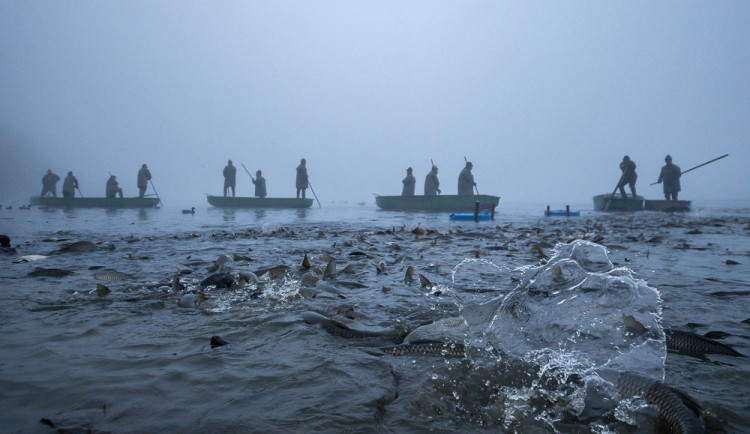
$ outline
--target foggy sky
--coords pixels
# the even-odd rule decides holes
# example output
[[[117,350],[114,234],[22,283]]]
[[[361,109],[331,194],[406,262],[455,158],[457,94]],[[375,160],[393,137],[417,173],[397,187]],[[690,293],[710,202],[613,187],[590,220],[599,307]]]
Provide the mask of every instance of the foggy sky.
[[[501,2],[405,1],[115,1],[0,1],[0,204],[24,203],[41,191],[41,178],[49,167],[62,177],[72,169],[85,196],[102,196],[109,171],[116,175],[127,197],[137,195],[136,173],[147,162],[158,192],[167,204],[207,206],[203,193],[222,194],[224,164],[231,158],[238,167],[238,195],[252,196],[252,186],[240,163],[253,173],[262,168],[270,197],[294,197],[295,167],[306,157],[311,183],[321,201],[373,202],[373,194],[399,194],[406,167],[413,166],[419,194],[432,159],[438,167],[443,194],[455,194],[457,177],[468,157],[480,192],[502,196],[502,202],[547,202],[556,207],[612,191],[620,176],[619,163],[626,154],[637,163],[639,195],[662,199],[661,185],[652,186],[668,152],[683,170],[729,152],[730,157],[683,176],[683,199],[748,199],[750,156],[750,1]]]

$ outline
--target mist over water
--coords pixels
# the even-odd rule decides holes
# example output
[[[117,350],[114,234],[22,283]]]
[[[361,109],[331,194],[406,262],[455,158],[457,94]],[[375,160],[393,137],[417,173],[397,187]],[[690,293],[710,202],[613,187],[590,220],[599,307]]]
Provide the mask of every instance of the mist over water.
[[[750,161],[750,102],[747,78],[750,8],[744,1],[718,4],[629,2],[625,4],[523,4],[480,2],[469,5],[389,2],[359,3],[328,1],[306,4],[301,2],[194,4],[177,2],[105,4],[74,2],[59,4],[34,1],[0,3],[0,152],[5,163],[0,174],[0,203],[18,206],[40,191],[40,179],[49,167],[59,175],[74,171],[86,196],[102,196],[109,171],[117,176],[126,196],[136,195],[136,171],[146,162],[161,198],[182,207],[201,203],[204,193],[220,194],[223,181],[221,171],[229,158],[238,165],[238,195],[252,196],[252,185],[240,165],[265,173],[269,197],[291,197],[294,192],[294,169],[301,158],[307,158],[311,184],[322,200],[359,202],[377,195],[398,194],[407,167],[413,167],[418,191],[433,163],[438,166],[443,193],[455,193],[458,174],[469,159],[480,193],[500,195],[507,201],[578,202],[612,190],[620,177],[618,165],[625,154],[637,162],[639,192],[649,198],[661,198],[661,186],[652,186],[668,153],[683,170],[726,153],[731,157],[684,176],[682,197],[695,200],[749,198],[741,180]]]

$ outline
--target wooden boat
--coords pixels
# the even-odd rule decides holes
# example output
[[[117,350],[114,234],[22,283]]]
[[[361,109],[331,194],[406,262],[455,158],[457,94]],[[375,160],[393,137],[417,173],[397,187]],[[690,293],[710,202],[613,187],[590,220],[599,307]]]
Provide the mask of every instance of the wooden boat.
[[[301,208],[309,208],[313,203],[313,199],[307,198],[278,198],[238,197],[228,197],[207,195],[207,200],[210,205],[220,208],[274,208],[278,209]]]
[[[655,211],[670,212],[685,212],[690,211],[691,207],[691,201],[681,200],[645,200],[645,210]]]
[[[624,198],[618,193],[613,196],[610,194],[602,194],[593,197],[594,207],[594,211],[605,211],[605,206],[607,211],[642,211],[644,208],[644,198],[640,196]]]
[[[71,198],[55,197],[47,197],[31,196],[30,201],[31,205],[47,208],[156,208],[160,201],[159,198],[145,197],[108,198],[104,197],[75,197]]]
[[[440,212],[474,212],[476,202],[480,201],[480,210],[486,210],[498,205],[500,197],[488,195],[448,195],[426,196],[382,196],[376,195],[376,205],[383,210],[396,211],[417,211]]]

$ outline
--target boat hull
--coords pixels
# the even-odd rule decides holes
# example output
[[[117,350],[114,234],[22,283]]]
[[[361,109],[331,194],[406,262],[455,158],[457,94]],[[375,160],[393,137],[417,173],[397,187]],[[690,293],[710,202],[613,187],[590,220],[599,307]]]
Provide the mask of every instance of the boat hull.
[[[376,205],[383,210],[396,211],[416,211],[439,212],[473,212],[475,208],[475,202],[480,201],[480,210],[484,210],[498,205],[500,197],[488,195],[439,195],[435,196],[376,196]]]
[[[156,208],[160,201],[158,198],[142,198],[138,197],[116,198],[92,197],[76,197],[72,198],[54,197],[47,197],[31,196],[30,201],[31,205],[47,208]]]
[[[612,195],[610,194],[602,194],[593,197],[594,209],[596,211],[608,211],[642,211],[644,208],[644,199],[642,196],[624,198],[619,194]]]
[[[691,207],[691,201],[679,200],[645,200],[645,210],[655,211],[670,212],[685,212],[690,211]]]
[[[309,208],[313,204],[313,200],[308,198],[278,198],[238,197],[228,197],[207,195],[207,200],[210,205],[220,208],[238,208],[265,209],[269,208],[278,209],[303,208]]]

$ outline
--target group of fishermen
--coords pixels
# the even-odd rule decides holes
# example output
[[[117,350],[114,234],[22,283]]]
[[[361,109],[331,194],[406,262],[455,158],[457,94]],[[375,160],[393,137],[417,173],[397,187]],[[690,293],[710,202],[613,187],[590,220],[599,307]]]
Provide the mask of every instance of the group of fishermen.
[[[672,163],[672,157],[666,154],[665,161],[666,164],[662,167],[657,183],[663,183],[663,192],[666,200],[678,200],[678,194],[681,190],[680,180],[681,172],[680,167]],[[626,154],[620,164],[620,169],[622,174],[617,186],[623,198],[628,198],[624,188],[626,184],[629,186],[633,198],[637,198],[635,185],[637,180],[636,165]]]
[[[302,158],[300,163],[296,169],[296,197],[300,199],[300,195],[304,199],[306,190],[309,186],[309,182],[306,165],[306,159]],[[233,165],[232,160],[228,160],[228,163],[223,170],[224,182],[224,187],[223,191],[224,197],[227,197],[228,190],[231,189],[232,197],[235,197],[236,175],[236,167]],[[255,187],[254,197],[264,198],[267,196],[266,181],[262,174],[262,170],[257,170],[255,179],[248,172]]]
[[[681,171],[680,167],[672,163],[672,157],[668,154],[665,158],[665,164],[662,168],[657,183],[663,183],[663,191],[666,200],[678,200],[678,194],[681,190],[680,181]],[[635,186],[637,178],[635,162],[626,155],[620,164],[622,174],[617,186],[623,198],[628,198],[624,187],[628,185],[634,198],[636,197],[636,190]],[[476,183],[471,172],[473,164],[467,161],[458,178],[458,195],[473,195],[476,188]],[[309,181],[306,165],[306,161],[303,157],[296,169],[296,198],[305,198],[305,193],[309,185]],[[424,196],[434,196],[441,193],[440,184],[438,177],[438,167],[433,165],[424,182]],[[230,159],[223,170],[224,182],[224,197],[226,197],[230,188],[233,197],[235,197],[236,175],[236,168]],[[49,169],[42,179],[43,188],[40,197],[50,194],[56,198],[56,185],[60,178]],[[75,197],[75,189],[80,191],[78,181],[70,170],[63,183],[62,193],[64,198],[70,198]],[[137,175],[137,186],[139,190],[139,197],[144,197],[151,175],[146,164],[143,164]],[[415,192],[416,179],[413,175],[413,169],[409,166],[406,177],[402,181],[403,187],[401,196],[414,196]],[[261,198],[267,197],[266,182],[261,170],[257,170],[255,179],[251,176],[252,181],[255,186],[255,196]],[[123,192],[119,185],[115,175],[111,175],[106,184],[106,198],[123,197]]]
[[[458,195],[473,195],[476,187],[476,183],[471,172],[473,167],[472,163],[467,161],[465,166],[458,176]],[[430,172],[427,175],[424,182],[424,196],[434,196],[441,193],[439,180],[437,175],[438,171],[437,166],[433,165]],[[402,181],[403,186],[401,196],[415,196],[415,191],[416,180],[413,174],[413,169],[409,166],[406,177]]]
[[[49,169],[42,179],[42,188],[41,197],[48,195],[57,197],[56,185],[60,178],[59,176],[53,173],[51,169]],[[64,198],[74,198],[76,188],[80,192],[78,180],[74,175],[72,171],[69,171],[63,183],[62,192]],[[144,197],[148,184],[151,179],[151,174],[145,163],[138,172],[137,181],[137,186],[139,190],[139,197]],[[106,182],[105,192],[107,198],[123,197],[123,192],[119,185],[115,175],[110,174],[109,178]]]

